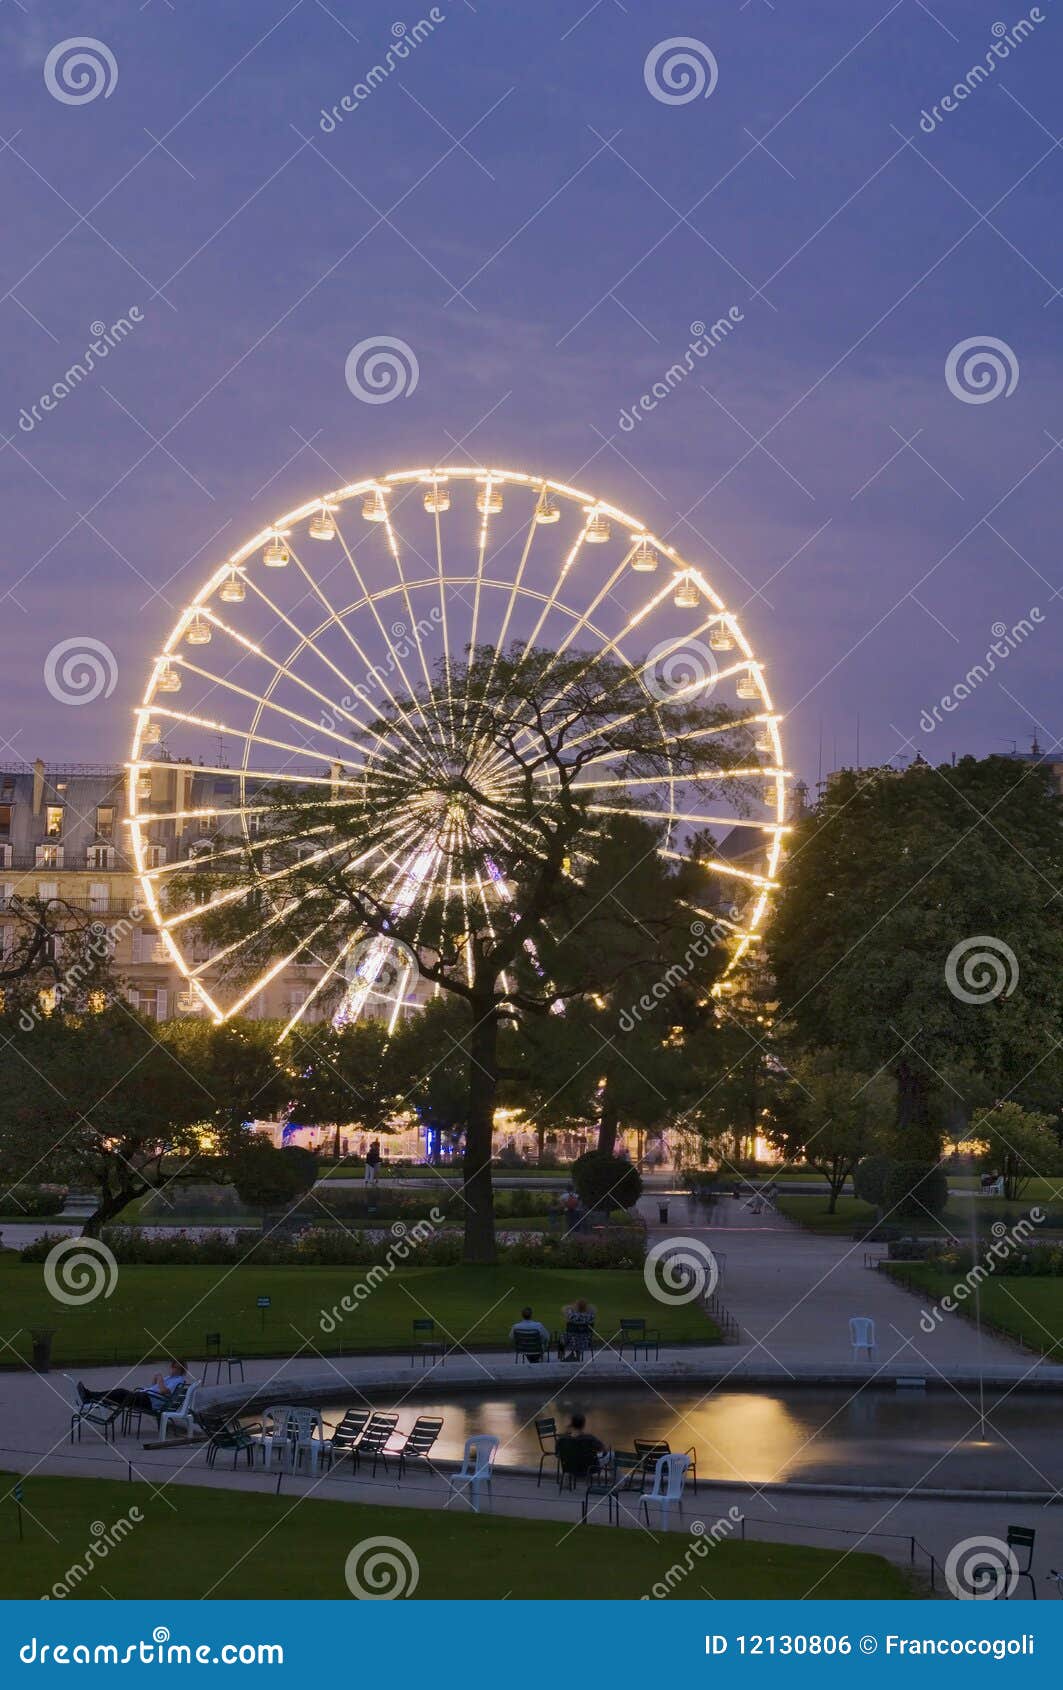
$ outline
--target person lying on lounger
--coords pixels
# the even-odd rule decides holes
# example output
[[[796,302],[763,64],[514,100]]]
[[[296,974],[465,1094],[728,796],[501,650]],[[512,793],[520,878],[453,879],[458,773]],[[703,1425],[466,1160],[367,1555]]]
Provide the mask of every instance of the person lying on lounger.
[[[103,1402],[115,1406],[129,1406],[156,1414],[176,1391],[190,1383],[190,1377],[186,1362],[172,1359],[166,1363],[164,1369],[154,1375],[150,1385],[135,1388],[113,1387],[100,1391],[91,1391],[79,1380],[77,1388],[81,1402]]]

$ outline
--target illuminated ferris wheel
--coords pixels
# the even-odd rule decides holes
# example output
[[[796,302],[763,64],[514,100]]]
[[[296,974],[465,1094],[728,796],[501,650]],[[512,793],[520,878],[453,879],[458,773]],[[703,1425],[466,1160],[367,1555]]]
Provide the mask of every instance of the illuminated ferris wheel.
[[[711,699],[748,738],[749,757],[709,799],[704,784],[658,772],[619,777],[608,751],[581,768],[578,786],[590,814],[634,816],[656,828],[658,852],[670,862],[695,857],[704,872],[704,897],[691,911],[727,937],[732,967],[760,934],[775,884],[786,824],[786,779],[779,723],[760,663],[740,625],[703,574],[634,517],[587,492],[542,477],[499,468],[446,468],[402,471],[353,483],[304,503],[255,535],[217,567],[177,620],[155,660],[137,716],[128,775],[132,850],[145,901],[158,927],[160,947],[186,978],[181,1008],[206,1010],[217,1020],[254,1012],[281,969],[304,982],[284,1031],[339,993],[338,1019],[384,1013],[391,1022],[412,1002],[413,970],[387,939],[319,922],[293,951],[248,974],[240,938],[204,957],[194,939],[197,916],[256,890],[265,896],[263,926],[282,921],[303,859],[250,850],[276,792],[318,793],[323,806],[340,802],[388,758],[434,779],[456,748],[424,707],[443,674],[462,676],[469,651],[533,651],[579,658],[578,673],[631,673],[645,693],[648,707]],[[196,806],[192,785],[164,787],[157,778],[181,768],[231,783],[224,820],[235,841],[212,837],[211,862],[243,868],[246,884],[217,891],[192,909],[175,908],[167,889],[188,862],[160,860],[159,827],[208,831],[220,816]],[[396,818],[391,837],[375,844],[377,883],[393,910],[412,920],[449,873],[441,819],[416,807]],[[475,901],[488,926],[509,894],[484,833],[484,872],[462,877],[461,898]],[[506,781],[497,748],[482,746],[470,755],[482,781]],[[449,697],[450,723],[465,721],[467,700]],[[221,743],[239,748],[232,767],[217,749]],[[177,792],[160,808],[159,791]]]

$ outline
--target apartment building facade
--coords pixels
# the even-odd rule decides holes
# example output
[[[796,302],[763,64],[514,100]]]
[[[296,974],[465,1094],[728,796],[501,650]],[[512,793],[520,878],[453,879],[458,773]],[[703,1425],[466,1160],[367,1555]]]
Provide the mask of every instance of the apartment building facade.
[[[43,763],[0,766],[0,954],[9,954],[17,939],[11,901],[19,897],[58,898],[73,909],[107,925],[114,941],[114,964],[131,1004],[157,1021],[203,1011],[161,941],[144,904],[128,844],[126,774],[124,766]],[[177,762],[145,771],[142,795],[153,811],[204,811],[193,822],[167,821],[152,823],[147,866],[156,867],[190,861],[215,844],[218,833],[240,834],[238,818],[225,816],[237,801],[238,777]],[[289,1018],[302,1005],[321,972],[321,965],[311,960],[286,967],[245,1007],[252,1018]],[[193,953],[193,963],[209,962],[209,948]],[[306,1019],[320,1018],[323,1009],[312,1003]],[[204,976],[208,988],[212,977],[209,967]]]

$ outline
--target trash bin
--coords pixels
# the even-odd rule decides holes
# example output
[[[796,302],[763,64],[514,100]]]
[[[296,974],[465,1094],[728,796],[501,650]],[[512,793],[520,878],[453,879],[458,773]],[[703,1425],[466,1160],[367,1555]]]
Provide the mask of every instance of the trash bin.
[[[668,1220],[668,1202],[659,1202],[658,1208],[659,1212],[659,1220],[661,1224],[667,1224]]]
[[[47,1329],[37,1329],[31,1331],[32,1349],[32,1360],[31,1364],[34,1370],[40,1373],[46,1373],[50,1370],[52,1355],[52,1343],[55,1331]]]

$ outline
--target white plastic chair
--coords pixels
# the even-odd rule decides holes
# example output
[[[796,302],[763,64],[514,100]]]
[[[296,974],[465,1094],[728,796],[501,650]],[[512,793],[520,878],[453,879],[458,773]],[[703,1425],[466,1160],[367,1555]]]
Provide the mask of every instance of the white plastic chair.
[[[456,1493],[461,1486],[467,1486],[472,1509],[478,1512],[478,1496],[481,1489],[491,1490],[493,1465],[500,1441],[497,1436],[481,1434],[469,1437],[465,1442],[462,1465],[458,1471],[448,1477],[448,1485]]]
[[[859,1351],[866,1351],[868,1361],[872,1360],[877,1347],[874,1322],[870,1317],[856,1316],[849,1319],[850,1341],[853,1353],[853,1360],[860,1359]]]
[[[293,1469],[297,1468],[304,1455],[311,1475],[318,1472],[325,1447],[323,1419],[319,1411],[311,1409],[292,1409],[288,1425],[291,1444]]]
[[[188,1386],[179,1409],[165,1412],[161,1415],[159,1425],[159,1437],[162,1441],[166,1440],[171,1426],[182,1430],[186,1436],[190,1436],[194,1428],[193,1416],[192,1412],[196,1396],[200,1387],[198,1381],[193,1381]]]
[[[288,1405],[275,1405],[266,1409],[263,1418],[264,1429],[256,1438],[257,1446],[262,1452],[264,1465],[269,1469],[272,1465],[274,1453],[279,1453],[283,1459],[289,1459],[289,1430],[290,1418],[296,1411]]]
[[[677,1506],[682,1517],[682,1496],[687,1472],[690,1466],[690,1456],[676,1453],[660,1456],[656,1462],[652,1489],[640,1496],[640,1506],[646,1506],[648,1527],[649,1521],[649,1504],[654,1503],[660,1507],[662,1528],[667,1530],[669,1510],[674,1502]]]

